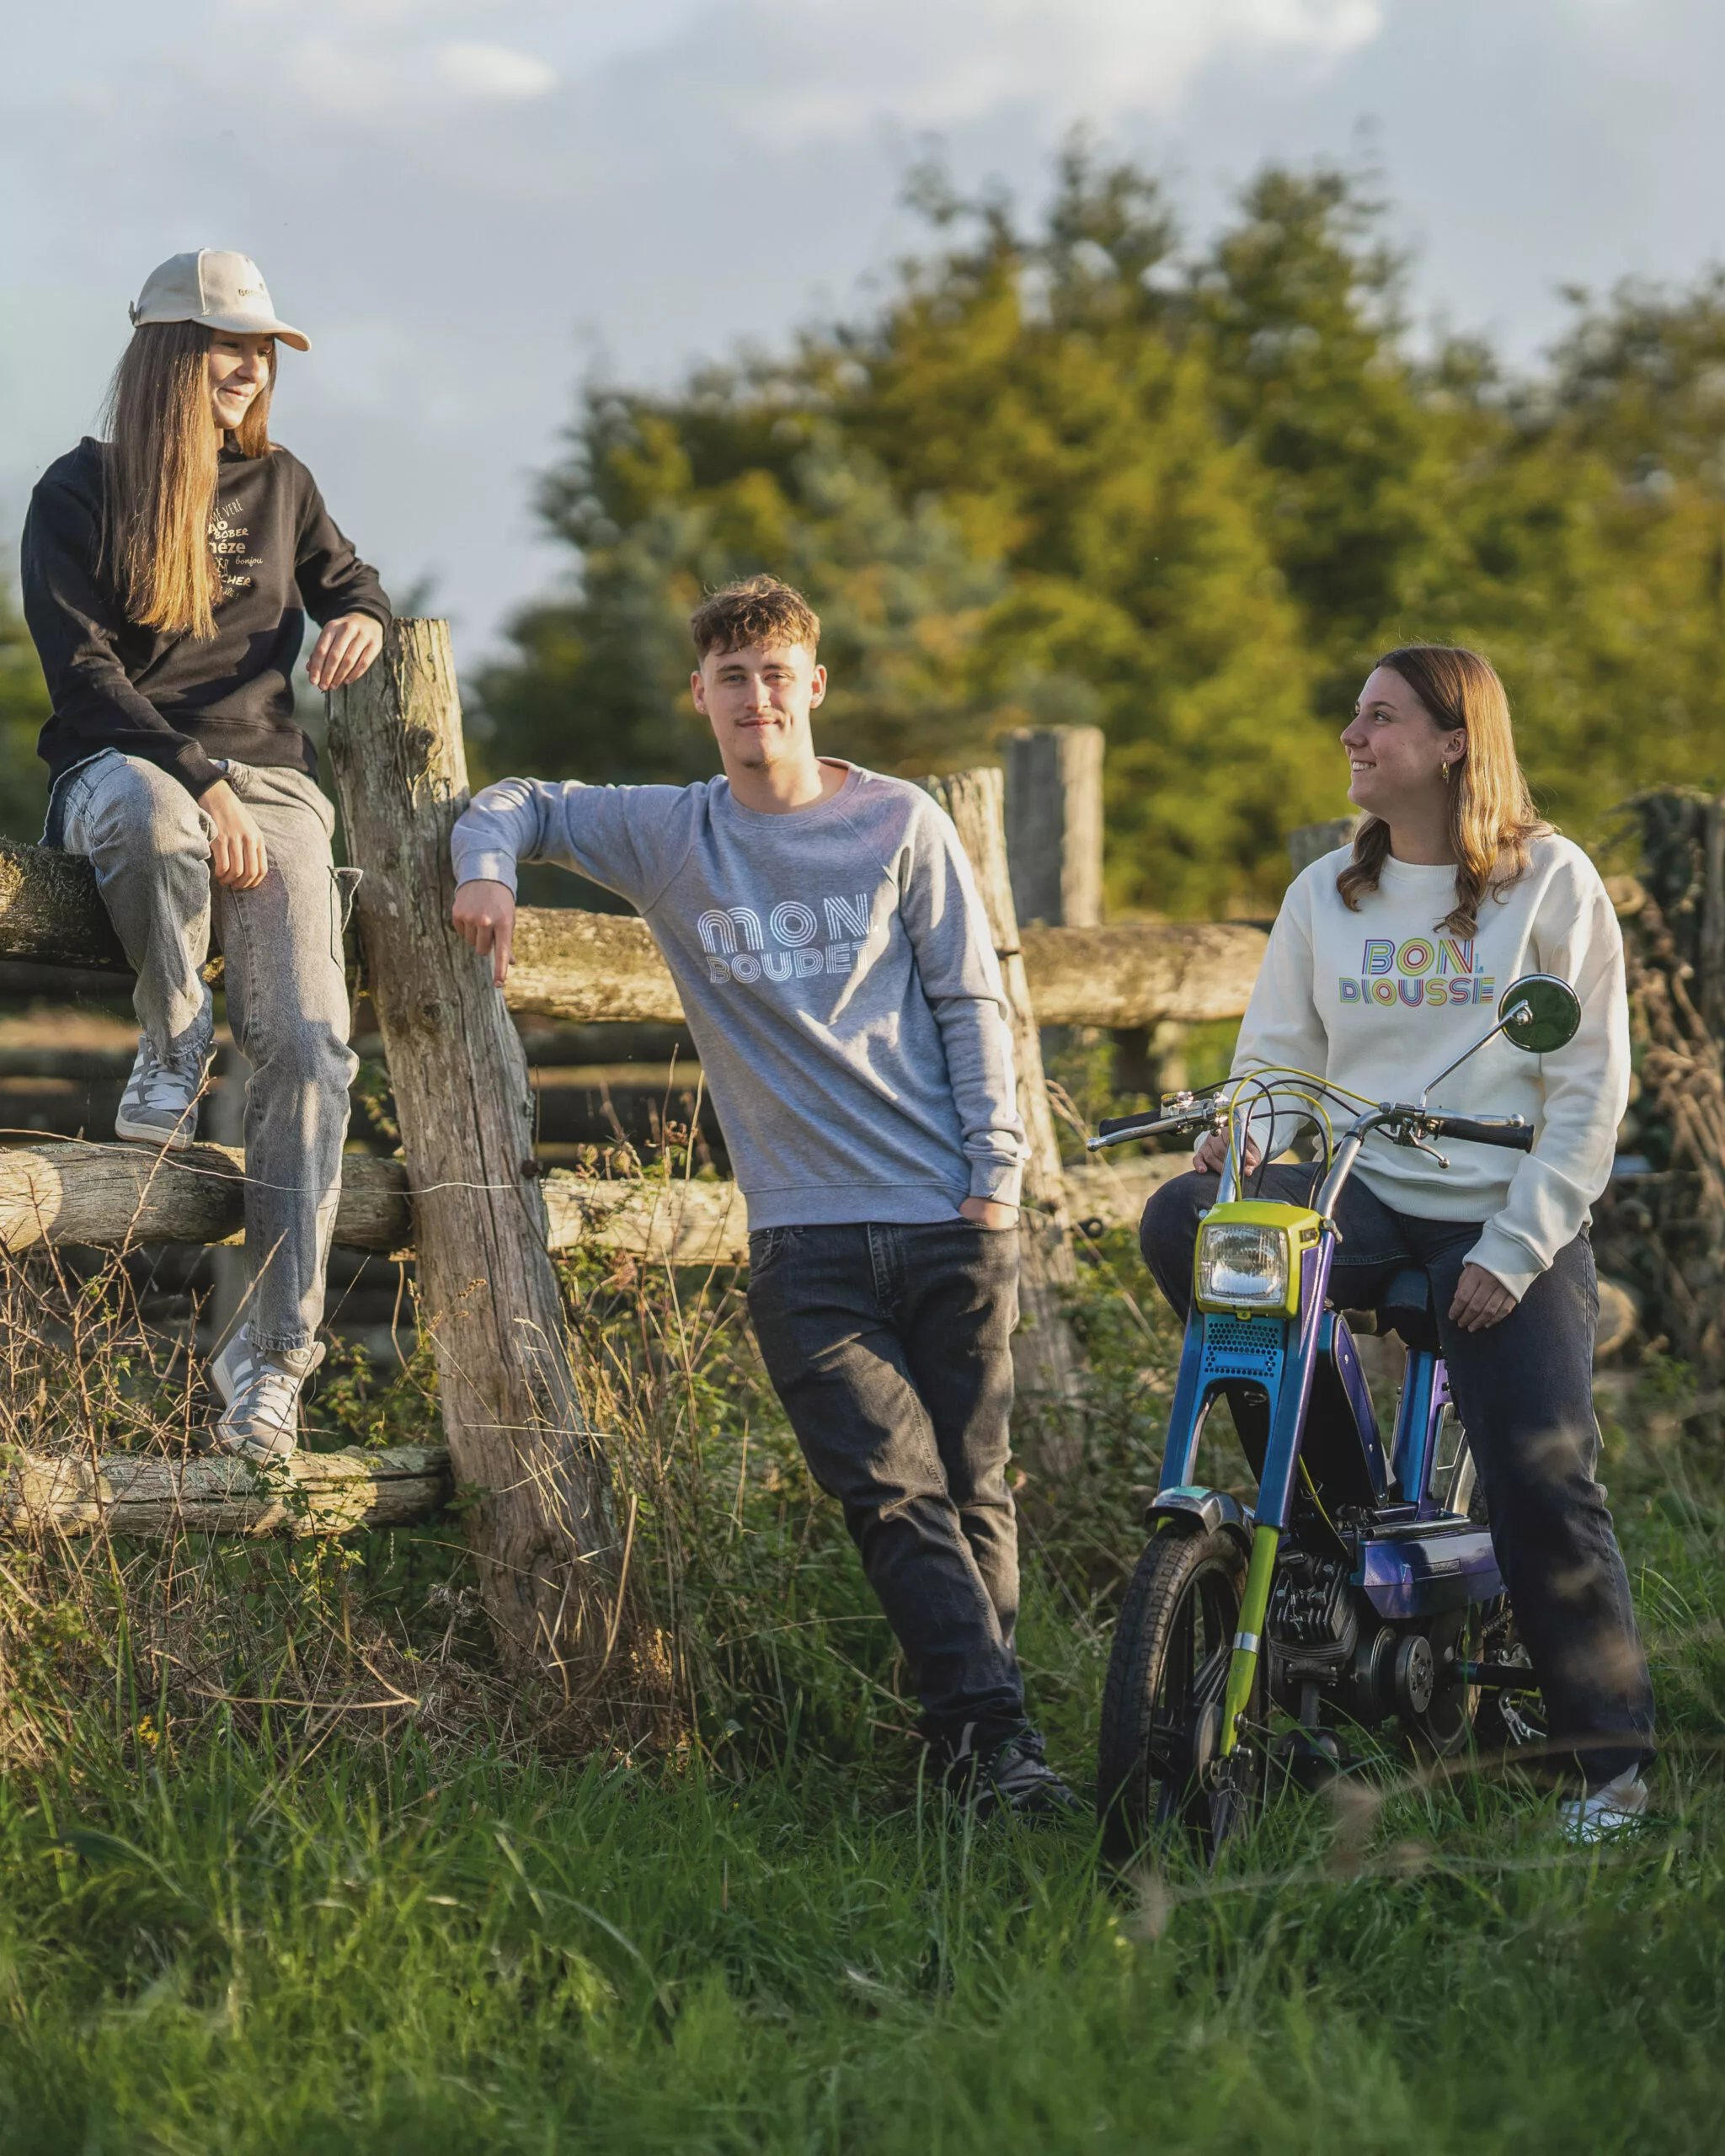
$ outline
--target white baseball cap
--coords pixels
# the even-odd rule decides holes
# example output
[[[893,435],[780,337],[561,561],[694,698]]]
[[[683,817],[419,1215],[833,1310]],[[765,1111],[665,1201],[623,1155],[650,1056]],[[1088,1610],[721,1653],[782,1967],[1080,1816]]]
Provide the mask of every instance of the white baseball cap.
[[[138,300],[128,309],[133,325],[190,321],[209,328],[248,334],[274,335],[302,352],[311,350],[308,337],[276,318],[261,273],[249,257],[231,251],[202,249],[171,257],[150,273]]]

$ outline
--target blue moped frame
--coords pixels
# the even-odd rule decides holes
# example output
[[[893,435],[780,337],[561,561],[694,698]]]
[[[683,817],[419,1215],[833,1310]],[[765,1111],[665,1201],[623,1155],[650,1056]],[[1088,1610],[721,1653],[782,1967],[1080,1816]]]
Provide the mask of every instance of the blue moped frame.
[[[1241,1315],[1193,1307],[1184,1334],[1160,1488],[1150,1510],[1152,1519],[1236,1508],[1235,1501],[1194,1483],[1199,1442],[1207,1411],[1226,1384],[1242,1380],[1263,1387],[1268,1397],[1270,1424],[1256,1507],[1242,1522],[1251,1536],[1252,1557],[1230,1672],[1220,1750],[1232,1751],[1241,1710],[1252,1694],[1277,1548],[1290,1519],[1316,1367],[1322,1355],[1332,1359],[1359,1449],[1360,1476],[1376,1500],[1359,1534],[1353,1580],[1383,1620],[1413,1620],[1496,1598],[1504,1591],[1488,1530],[1447,1509],[1434,1492],[1439,1433],[1450,1396],[1442,1356],[1423,1346],[1408,1349],[1390,1463],[1386,1465],[1375,1412],[1345,1319],[1325,1305],[1336,1241],[1333,1224],[1325,1221],[1317,1244],[1302,1256],[1299,1315]],[[1429,1297],[1423,1275],[1416,1292]]]

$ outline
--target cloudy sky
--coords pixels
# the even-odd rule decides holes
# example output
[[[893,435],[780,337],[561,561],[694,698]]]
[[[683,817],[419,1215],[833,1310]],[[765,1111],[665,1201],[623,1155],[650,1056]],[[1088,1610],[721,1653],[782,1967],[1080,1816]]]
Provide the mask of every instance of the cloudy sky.
[[[36,473],[93,423],[137,286],[157,259],[201,244],[244,249],[260,260],[280,312],[314,337],[309,358],[285,353],[275,431],[312,464],[339,519],[398,590],[429,575],[467,664],[494,643],[503,618],[565,568],[537,536],[530,499],[585,375],[668,382],[692,359],[777,340],[801,320],[856,307],[915,237],[896,200],[905,167],[936,141],[964,184],[1001,179],[1032,203],[1045,187],[1050,152],[1076,122],[1167,177],[1200,233],[1263,159],[1375,158],[1417,264],[1415,296],[1425,317],[1488,332],[1516,358],[1531,358],[1562,323],[1562,286],[1607,286],[1625,274],[1679,280],[1725,256],[1725,10],[1714,0],[147,0],[9,8],[0,93],[0,531],[8,551]]]

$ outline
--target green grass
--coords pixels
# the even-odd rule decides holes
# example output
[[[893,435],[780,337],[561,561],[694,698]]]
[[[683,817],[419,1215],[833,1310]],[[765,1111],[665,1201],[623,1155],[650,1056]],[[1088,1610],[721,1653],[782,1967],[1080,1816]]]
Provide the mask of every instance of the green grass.
[[[1655,1370],[1616,1399],[1607,1467],[1654,1657],[1667,1749],[1655,1775],[1656,1824],[1596,1853],[1562,1842],[1548,1799],[1491,1772],[1429,1781],[1390,1756],[1341,1803],[1289,1793],[1211,1878],[1179,1863],[1121,1884],[1100,1875],[1089,1828],[969,1830],[919,1788],[897,1669],[831,1510],[807,1487],[730,1319],[702,1332],[698,1385],[617,1357],[617,1402],[631,1385],[649,1561],[674,1572],[696,1726],[674,1755],[546,1759],[526,1742],[484,1656],[447,1528],[370,1538],[351,1551],[230,1549],[169,1593],[153,1553],[38,1556],[6,1587],[3,1717],[13,1763],[0,1785],[0,2149],[26,2151],[910,2151],[1714,2148],[1725,2092],[1725,1814],[1717,1745],[1725,1721],[1725,1487],[1675,1372]],[[1136,1539],[1129,1488],[1148,1475],[1167,1338],[1146,1335],[1101,1273],[1085,1306],[1101,1368],[1092,1472],[1067,1506],[1046,1517],[1029,1558],[1024,1653],[1055,1758],[1087,1777],[1112,1599]],[[585,1282],[581,1311],[596,1364],[639,1315],[639,1283]],[[674,1444],[680,1396],[701,1425]]]
[[[500,1765],[478,1756],[451,1774],[411,1741],[385,1760],[323,1760],[312,1771],[230,1738],[174,1769],[11,1790],[0,1816],[0,2141],[15,2150],[868,2149],[1409,2148],[1717,2146],[1725,1882],[1717,1794],[1663,1781],[1667,1823],[1610,1855],[1570,1852],[1526,1801],[1396,1798],[1375,1824],[1387,1857],[1354,1870],[1328,1807],[1302,1801],[1274,1815],[1223,1878],[1158,1881],[1145,1900],[1105,1891],[1083,1833],[964,1833],[863,1776],[812,1762],[734,1785],[702,1773]]]

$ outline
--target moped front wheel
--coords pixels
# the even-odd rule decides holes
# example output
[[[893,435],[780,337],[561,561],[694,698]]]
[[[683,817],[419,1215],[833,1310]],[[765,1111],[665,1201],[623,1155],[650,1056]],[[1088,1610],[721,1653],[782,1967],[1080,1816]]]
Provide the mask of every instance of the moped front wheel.
[[[1114,1864],[1127,1863],[1156,1835],[1183,1832],[1206,1859],[1214,1856],[1219,1839],[1242,1825],[1257,1808],[1263,1783],[1255,1753],[1240,1746],[1226,1769],[1219,1769],[1223,1699],[1246,1576],[1247,1556],[1236,1537],[1220,1529],[1204,1535],[1164,1529],[1149,1541],[1127,1588],[1114,1637],[1104,1693],[1098,1758],[1097,1801],[1104,1856]]]

